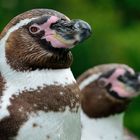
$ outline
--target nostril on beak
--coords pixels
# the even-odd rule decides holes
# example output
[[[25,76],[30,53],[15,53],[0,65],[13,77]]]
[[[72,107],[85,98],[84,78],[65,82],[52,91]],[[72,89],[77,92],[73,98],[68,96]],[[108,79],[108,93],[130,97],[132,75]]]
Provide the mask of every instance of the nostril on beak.
[[[86,22],[82,20],[75,20],[75,22],[74,27],[79,31],[80,35],[80,40],[82,41],[88,38],[89,36],[90,38],[91,32],[91,26]]]

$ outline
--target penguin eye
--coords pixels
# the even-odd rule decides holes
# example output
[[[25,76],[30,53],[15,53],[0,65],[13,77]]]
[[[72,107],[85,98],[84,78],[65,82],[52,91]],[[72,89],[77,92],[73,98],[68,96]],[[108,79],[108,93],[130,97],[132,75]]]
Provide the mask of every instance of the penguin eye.
[[[33,25],[29,27],[29,29],[30,33],[35,34],[40,32],[40,28],[36,25]]]
[[[107,85],[107,80],[104,78],[102,78],[98,80],[98,86],[102,88],[106,87]]]

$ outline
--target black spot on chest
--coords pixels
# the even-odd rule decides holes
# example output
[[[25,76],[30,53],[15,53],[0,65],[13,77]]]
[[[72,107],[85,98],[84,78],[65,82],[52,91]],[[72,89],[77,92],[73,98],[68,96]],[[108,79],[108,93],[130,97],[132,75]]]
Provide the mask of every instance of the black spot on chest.
[[[5,81],[0,72],[0,96],[2,96],[2,93],[4,89],[5,85]]]

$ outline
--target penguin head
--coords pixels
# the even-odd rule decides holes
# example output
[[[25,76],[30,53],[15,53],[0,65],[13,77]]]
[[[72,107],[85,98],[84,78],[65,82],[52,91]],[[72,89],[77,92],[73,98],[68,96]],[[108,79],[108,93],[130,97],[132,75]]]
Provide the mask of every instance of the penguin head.
[[[26,70],[42,69],[49,68],[54,69],[67,68],[71,66],[72,60],[72,55],[70,49],[79,43],[83,41],[89,37],[91,33],[91,29],[89,24],[82,20],[71,20],[67,17],[61,13],[53,10],[47,9],[34,9],[21,14],[17,16],[9,22],[9,24],[5,27],[0,36],[0,41],[1,45],[5,45],[5,54],[7,61],[13,69],[21,71]]]
[[[82,108],[85,113],[90,117],[94,117],[96,118],[101,117],[105,117],[119,113],[120,113],[124,112],[127,108],[128,105],[133,98],[139,95],[138,93],[140,90],[140,85],[139,74],[135,73],[133,69],[125,65],[119,64],[109,64],[105,65],[100,65],[93,68],[87,71],[83,74],[77,80],[81,90],[81,98]]]

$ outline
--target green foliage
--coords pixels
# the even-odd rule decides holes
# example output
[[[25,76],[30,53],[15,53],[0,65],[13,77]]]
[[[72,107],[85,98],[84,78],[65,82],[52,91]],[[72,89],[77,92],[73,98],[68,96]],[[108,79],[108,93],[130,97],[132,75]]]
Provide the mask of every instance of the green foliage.
[[[72,50],[74,55],[74,62],[72,66],[72,69],[75,76],[76,77],[87,69],[96,65],[104,63],[124,63],[130,65],[138,71],[140,71],[140,38],[139,40],[140,34],[140,1],[138,0],[88,0],[36,0],[32,1],[24,0],[0,0],[0,30],[2,30],[5,25],[16,15],[27,10],[35,8],[51,8],[59,11],[65,14],[71,18],[80,18],[85,20],[91,25],[93,29],[93,33],[90,39],[79,45]],[[125,125],[135,132],[136,134],[140,136],[140,98],[137,98],[131,105],[128,110],[125,119]]]

